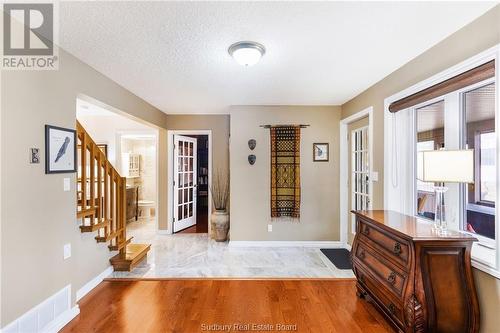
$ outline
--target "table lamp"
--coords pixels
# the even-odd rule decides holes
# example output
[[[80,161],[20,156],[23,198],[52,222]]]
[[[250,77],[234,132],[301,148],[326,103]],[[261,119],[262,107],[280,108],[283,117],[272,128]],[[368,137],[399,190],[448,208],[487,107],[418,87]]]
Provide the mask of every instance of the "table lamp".
[[[439,150],[419,152],[417,157],[418,169],[418,173],[417,178],[422,181],[435,183],[434,188],[436,194],[435,203],[435,209],[434,226],[438,231],[446,232],[447,228],[447,224],[445,216],[445,209],[444,194],[448,189],[444,183],[474,183],[474,149],[468,149],[466,150]]]

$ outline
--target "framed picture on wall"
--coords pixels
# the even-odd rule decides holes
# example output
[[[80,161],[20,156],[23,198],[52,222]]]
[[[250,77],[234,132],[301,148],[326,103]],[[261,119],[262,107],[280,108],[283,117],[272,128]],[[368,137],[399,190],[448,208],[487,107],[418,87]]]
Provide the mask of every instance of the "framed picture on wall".
[[[328,162],[329,160],[329,143],[313,143],[313,161],[316,162]]]
[[[49,125],[45,125],[45,174],[58,173],[71,173],[76,172],[76,159],[77,155],[76,138],[76,131],[72,129],[63,128]]]

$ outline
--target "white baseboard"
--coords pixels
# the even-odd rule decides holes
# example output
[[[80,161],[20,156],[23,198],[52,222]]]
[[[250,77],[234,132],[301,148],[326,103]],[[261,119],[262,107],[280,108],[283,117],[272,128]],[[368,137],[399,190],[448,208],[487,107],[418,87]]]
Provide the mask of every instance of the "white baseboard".
[[[345,247],[347,250],[351,251],[352,247],[351,244],[347,243],[346,242]]]
[[[76,296],[76,303],[93,289],[107,277],[112,274],[113,270],[112,266],[107,267],[105,270],[88,282],[78,290],[77,289]]]
[[[66,311],[54,320],[47,328],[43,330],[43,333],[56,333],[58,332],[67,324],[74,318],[79,315],[80,311],[79,307],[80,306],[76,305],[75,306],[71,308],[72,309]]]
[[[326,248],[344,248],[345,244],[339,241],[229,241],[229,247],[297,247]]]
[[[1,333],[18,333],[31,332],[52,333],[56,333],[75,317],[80,313],[78,305],[71,307],[71,285],[68,285],[33,308],[0,330]]]

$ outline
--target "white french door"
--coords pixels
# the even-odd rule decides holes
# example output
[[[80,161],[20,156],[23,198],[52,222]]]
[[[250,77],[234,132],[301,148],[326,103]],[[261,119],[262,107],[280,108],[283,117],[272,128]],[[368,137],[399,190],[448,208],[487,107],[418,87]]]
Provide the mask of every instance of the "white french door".
[[[176,232],[187,228],[196,224],[197,174],[197,139],[174,134],[174,183],[174,216],[173,231]]]
[[[370,158],[369,154],[368,133],[368,125],[354,130],[351,133],[351,210],[367,210],[371,208],[370,191],[370,176],[369,172],[370,168],[369,164]]]

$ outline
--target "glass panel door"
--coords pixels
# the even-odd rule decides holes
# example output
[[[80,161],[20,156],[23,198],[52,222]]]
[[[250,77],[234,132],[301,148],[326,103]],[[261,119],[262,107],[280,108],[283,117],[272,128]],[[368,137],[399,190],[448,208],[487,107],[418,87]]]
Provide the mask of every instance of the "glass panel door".
[[[362,127],[351,132],[351,150],[352,154],[351,159],[351,188],[352,194],[351,205],[351,209],[356,210],[366,210],[370,209],[370,200],[369,157],[368,134],[368,127]]]
[[[174,135],[174,141],[175,145],[174,150],[174,232],[180,231],[196,224],[196,203],[197,155],[197,139],[178,135]]]

